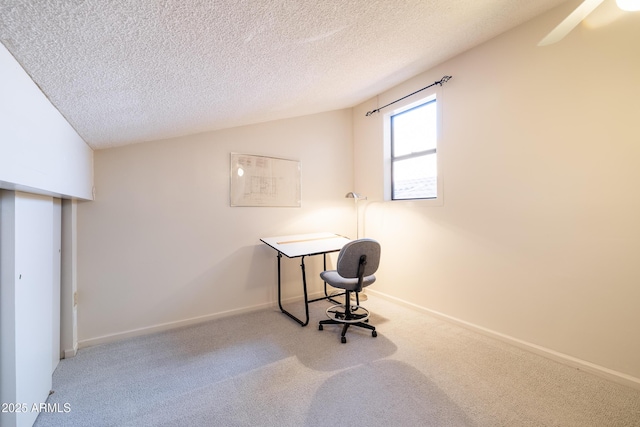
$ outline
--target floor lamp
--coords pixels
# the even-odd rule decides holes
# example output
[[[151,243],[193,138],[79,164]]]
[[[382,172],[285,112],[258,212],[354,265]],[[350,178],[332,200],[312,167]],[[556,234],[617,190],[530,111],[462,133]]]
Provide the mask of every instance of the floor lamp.
[[[350,192],[345,195],[345,198],[350,198],[354,199],[355,204],[356,216],[356,239],[359,239],[359,217],[358,200],[367,200],[367,197],[355,192]],[[361,300],[366,301],[367,297],[363,289],[359,294],[354,292],[351,298],[357,301]]]
[[[350,198],[354,199],[355,204],[356,216],[356,239],[359,239],[359,218],[358,201],[361,200],[367,200],[367,197],[357,193],[353,192],[350,192],[345,195],[345,198]]]

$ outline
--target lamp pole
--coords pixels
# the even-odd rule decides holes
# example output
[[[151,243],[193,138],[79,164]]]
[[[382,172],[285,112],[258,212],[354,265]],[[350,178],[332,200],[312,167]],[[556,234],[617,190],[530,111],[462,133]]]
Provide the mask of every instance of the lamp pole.
[[[353,198],[355,203],[356,217],[356,239],[359,239],[359,216],[358,201],[362,199],[363,200],[367,200],[367,197],[355,192],[350,192],[345,195],[345,198]],[[357,305],[359,305],[360,300],[364,301],[368,299],[367,298],[363,288],[360,293],[354,293],[350,299],[355,300]]]
[[[367,200],[367,197],[355,192],[350,192],[345,195],[345,198],[353,198],[355,203],[356,217],[356,239],[359,239],[359,216],[358,201],[362,199],[363,200]]]

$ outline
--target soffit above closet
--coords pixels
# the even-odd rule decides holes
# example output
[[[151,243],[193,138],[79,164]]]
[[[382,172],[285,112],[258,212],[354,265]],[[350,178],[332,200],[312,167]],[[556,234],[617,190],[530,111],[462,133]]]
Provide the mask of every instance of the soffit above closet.
[[[565,0],[271,0],[267,1],[249,0],[3,0],[0,4],[0,39],[48,98],[90,146],[99,149],[351,107],[556,6]]]

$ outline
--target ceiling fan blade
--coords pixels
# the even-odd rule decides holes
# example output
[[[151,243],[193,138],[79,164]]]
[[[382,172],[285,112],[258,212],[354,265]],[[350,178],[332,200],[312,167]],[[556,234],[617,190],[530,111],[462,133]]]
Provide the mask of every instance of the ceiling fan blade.
[[[538,46],[543,46],[558,42],[570,32],[598,6],[605,0],[585,0],[568,16],[544,38],[538,43]]]

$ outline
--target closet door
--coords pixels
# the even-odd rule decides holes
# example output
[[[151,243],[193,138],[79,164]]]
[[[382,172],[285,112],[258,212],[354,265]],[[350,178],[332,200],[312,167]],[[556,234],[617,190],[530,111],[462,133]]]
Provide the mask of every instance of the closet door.
[[[2,250],[0,254],[2,267],[2,297],[0,301],[2,314],[1,365],[2,386],[0,391],[2,402],[15,402],[24,406],[21,410],[1,414],[0,422],[1,426],[31,426],[39,413],[32,410],[33,406],[45,402],[52,385],[53,305],[53,268],[52,249],[54,245],[53,232],[53,198],[16,192],[3,192],[1,200],[2,204],[1,230],[2,234]]]

